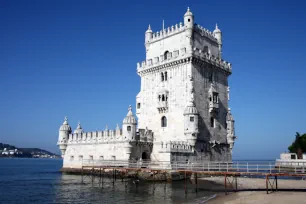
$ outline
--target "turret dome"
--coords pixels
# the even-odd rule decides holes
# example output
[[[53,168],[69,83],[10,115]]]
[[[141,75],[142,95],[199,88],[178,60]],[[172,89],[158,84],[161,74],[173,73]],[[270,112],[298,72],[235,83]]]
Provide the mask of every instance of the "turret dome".
[[[133,114],[132,110],[132,106],[130,105],[128,109],[128,112],[126,117],[124,118],[123,123],[124,124],[132,124],[136,125],[137,123],[136,119]]]
[[[192,101],[187,105],[187,106],[184,111],[184,115],[195,115],[199,114],[197,109]]]
[[[59,131],[66,131],[71,132],[71,128],[68,123],[68,119],[66,116],[62,125],[61,124]]]
[[[213,33],[221,33],[221,31],[216,23],[215,31],[214,29]]]
[[[77,128],[74,130],[74,133],[83,133],[83,130],[79,121]]]
[[[150,25],[149,24],[148,29],[146,32],[147,33],[152,33],[153,32]]]
[[[187,11],[184,15],[184,17],[189,16],[193,16],[193,13],[191,12],[189,7],[188,6]]]

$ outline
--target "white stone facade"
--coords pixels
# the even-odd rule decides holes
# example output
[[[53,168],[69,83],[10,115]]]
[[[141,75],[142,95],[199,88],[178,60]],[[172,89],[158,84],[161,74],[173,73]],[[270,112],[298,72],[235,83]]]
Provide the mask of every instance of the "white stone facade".
[[[58,144],[62,152],[64,160],[64,167],[80,166],[83,159],[102,160],[137,160],[142,159],[167,162],[178,161],[230,161],[235,138],[234,119],[228,107],[229,94],[228,77],[232,72],[231,64],[222,59],[222,33],[218,27],[212,32],[194,23],[194,17],[189,8],[184,16],[184,24],[180,23],[154,33],[150,26],[145,33],[146,60],[137,64],[137,72],[141,79],[140,91],[136,98],[136,115],[138,119],[138,125],[130,107],[121,129],[117,126],[116,130],[106,130],[99,132],[83,132],[80,123],[73,134],[66,118],[60,129]]]

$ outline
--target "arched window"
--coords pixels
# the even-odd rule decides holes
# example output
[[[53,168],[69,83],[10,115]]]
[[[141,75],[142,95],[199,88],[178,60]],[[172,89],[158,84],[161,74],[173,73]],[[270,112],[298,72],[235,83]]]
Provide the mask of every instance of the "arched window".
[[[161,101],[161,95],[158,96],[159,101]]]
[[[127,131],[131,132],[129,131],[131,131],[131,126],[127,126]]]
[[[165,81],[167,81],[167,72],[165,72],[164,77]]]
[[[161,81],[164,81],[164,75],[162,71],[161,76]]]
[[[212,116],[210,119],[210,123],[211,127],[213,127],[214,129],[215,123],[214,118]]]
[[[162,101],[165,101],[165,97],[163,93],[162,97]]]
[[[161,127],[167,127],[167,119],[164,115],[161,119]]]
[[[168,55],[169,51],[165,51],[164,56],[164,60],[167,60],[168,59]]]

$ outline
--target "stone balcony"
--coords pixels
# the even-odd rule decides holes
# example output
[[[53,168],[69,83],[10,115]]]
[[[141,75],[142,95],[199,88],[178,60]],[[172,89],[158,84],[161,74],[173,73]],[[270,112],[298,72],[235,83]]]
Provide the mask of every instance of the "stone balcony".
[[[210,113],[217,112],[218,112],[219,107],[219,103],[218,103],[211,101],[209,103],[209,111]]]

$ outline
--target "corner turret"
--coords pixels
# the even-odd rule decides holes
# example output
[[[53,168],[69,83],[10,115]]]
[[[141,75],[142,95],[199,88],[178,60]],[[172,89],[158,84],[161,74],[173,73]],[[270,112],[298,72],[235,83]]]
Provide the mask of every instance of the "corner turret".
[[[235,121],[231,113],[231,109],[229,107],[228,109],[227,116],[226,116],[227,132],[227,142],[229,145],[231,152],[234,145],[234,142],[237,137],[235,136],[235,132],[234,123]]]
[[[68,139],[69,133],[70,135],[72,131],[71,128],[68,123],[68,119],[66,116],[63,123],[60,127],[59,132],[59,136],[57,146],[58,144],[60,151],[61,149],[62,158],[65,154],[65,153],[67,146]]]
[[[185,48],[187,49],[186,51],[187,53],[191,53],[193,48],[192,49],[193,44],[192,42],[193,35],[194,21],[194,17],[188,6],[188,8],[187,11],[184,16],[184,24],[186,36],[187,44],[190,45]]]
[[[123,135],[124,139],[127,140],[131,141],[135,141],[136,133],[136,127],[137,123],[136,119],[133,114],[132,110],[132,106],[130,105],[128,109],[128,112],[126,117],[124,118],[122,127]]]
[[[81,126],[80,122],[79,122],[77,127],[74,131],[75,134],[80,134],[84,132]]]
[[[219,30],[217,23],[215,29],[213,32],[214,37],[217,39],[219,47],[219,58],[222,58],[222,33],[220,29]]]
[[[191,145],[193,151],[195,146],[198,134],[199,134],[198,125],[198,120],[199,114],[194,102],[194,95],[193,80],[191,76],[190,79],[190,100],[186,107],[184,111],[184,133],[189,144]]]
[[[152,32],[151,27],[149,24],[148,29],[145,33],[145,43],[148,43],[153,37],[153,30]]]

